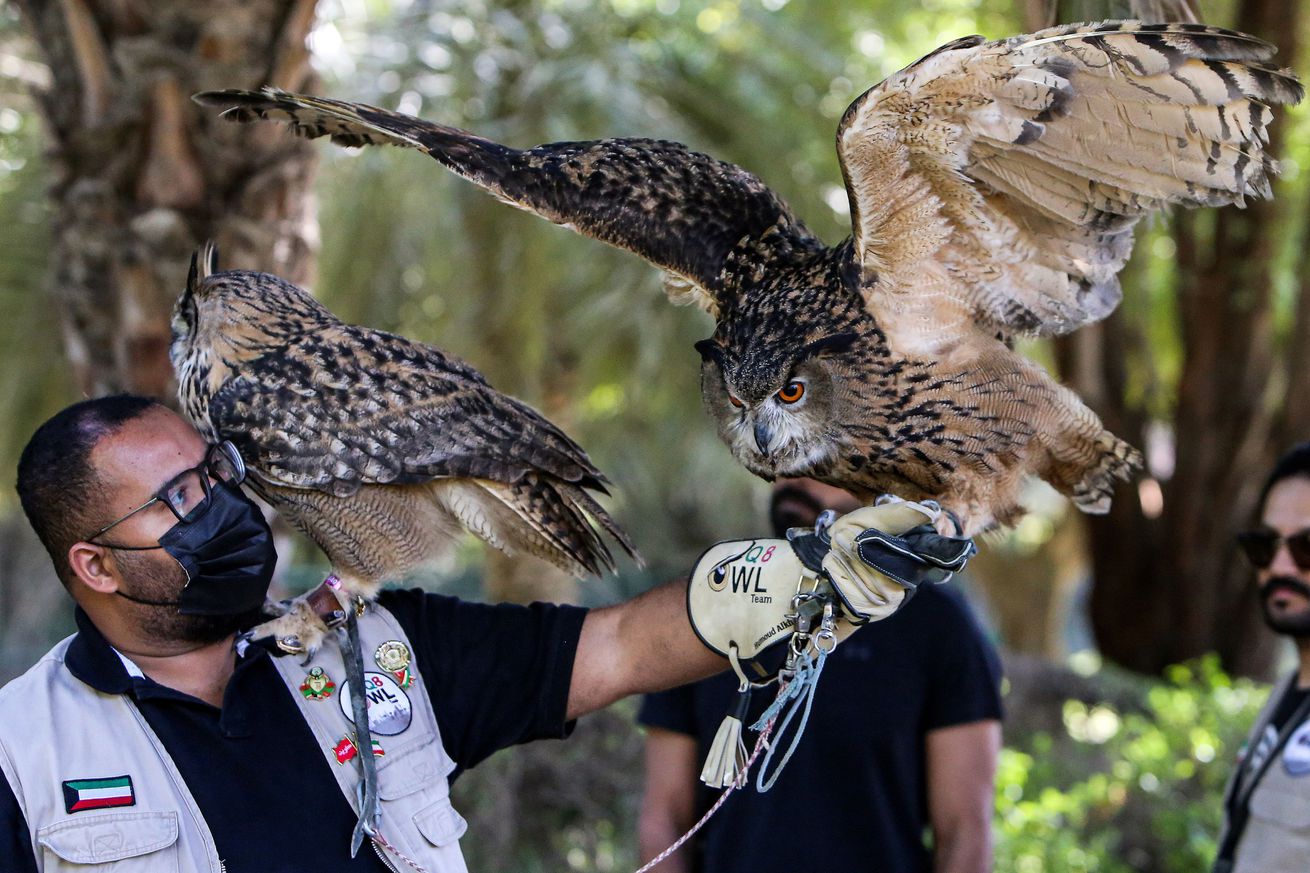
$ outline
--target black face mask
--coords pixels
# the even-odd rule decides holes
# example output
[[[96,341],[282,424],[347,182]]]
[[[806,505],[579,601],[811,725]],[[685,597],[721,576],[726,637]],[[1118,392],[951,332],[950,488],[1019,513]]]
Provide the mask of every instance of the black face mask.
[[[153,606],[176,606],[182,615],[221,616],[244,614],[258,609],[263,603],[269,588],[276,560],[276,553],[271,532],[258,507],[242,493],[239,487],[217,482],[212,488],[207,509],[202,517],[191,523],[178,522],[159,538],[160,547],[182,566],[189,579],[177,601],[155,601],[117,592],[126,599]]]

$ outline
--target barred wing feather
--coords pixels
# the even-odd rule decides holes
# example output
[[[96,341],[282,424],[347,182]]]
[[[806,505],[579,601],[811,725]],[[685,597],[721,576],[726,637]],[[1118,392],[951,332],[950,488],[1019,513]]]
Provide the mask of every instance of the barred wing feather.
[[[1117,275],[1131,252],[1133,228],[1142,217],[1170,206],[1242,205],[1248,196],[1267,197],[1276,164],[1265,151],[1273,104],[1299,102],[1303,89],[1292,73],[1269,66],[1274,47],[1247,35],[1201,25],[1113,22],[1059,27],[991,43],[974,36],[948,44],[867,92],[848,108],[838,131],[838,147],[851,205],[856,257],[862,266],[865,302],[896,348],[906,354],[940,355],[980,337],[1014,333],[1060,335],[1109,314],[1121,299]]]

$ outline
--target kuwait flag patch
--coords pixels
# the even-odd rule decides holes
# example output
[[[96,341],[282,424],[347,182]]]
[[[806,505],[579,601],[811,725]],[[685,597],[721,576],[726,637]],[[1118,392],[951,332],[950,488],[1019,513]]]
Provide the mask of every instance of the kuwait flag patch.
[[[62,783],[66,812],[71,814],[83,810],[133,806],[135,802],[135,796],[130,775],[109,778],[68,780]]]

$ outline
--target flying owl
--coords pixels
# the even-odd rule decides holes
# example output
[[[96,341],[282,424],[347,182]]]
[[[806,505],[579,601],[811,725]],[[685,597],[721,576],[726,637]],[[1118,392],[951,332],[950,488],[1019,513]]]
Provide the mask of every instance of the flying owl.
[[[1128,479],[1141,458],[1071,392],[1011,348],[1016,335],[1061,335],[1110,314],[1122,296],[1116,276],[1130,254],[1137,221],[1170,205],[1215,206],[1268,196],[1275,163],[1264,151],[1273,105],[1297,102],[1303,89],[1292,73],[1267,65],[1275,48],[1251,36],[1201,25],[1108,22],[1057,27],[996,42],[972,36],[946,44],[858,97],[841,118],[836,142],[850,207],[853,235],[832,247],[815,238],[777,195],[747,171],[672,142],[638,139],[553,143],[521,151],[455,128],[362,105],[280,92],[219,91],[196,95],[234,121],[288,120],[296,133],[352,146],[383,143],[415,148],[512,205],[640,255],[670,273],[670,297],[699,305],[717,320],[714,336],[700,343],[703,399],[724,441],[747,468],[761,477],[810,476],[867,498],[883,492],[939,501],[961,518],[968,533],[1017,518],[1019,488],[1027,475],[1042,477],[1088,513],[1107,512],[1115,480]]]
[[[209,441],[232,440],[246,462],[252,489],[323,549],[348,592],[370,599],[384,580],[395,579],[437,556],[450,539],[466,529],[503,552],[533,554],[579,576],[615,569],[601,532],[608,532],[630,556],[637,558],[630,540],[588,491],[604,492],[606,480],[576,443],[528,405],[497,391],[472,366],[436,348],[384,332],[343,323],[305,291],[271,274],[243,271],[217,271],[215,248],[207,244],[193,259],[187,286],[174,308],[171,353],[183,412]],[[312,647],[323,631],[302,606],[265,630]]]

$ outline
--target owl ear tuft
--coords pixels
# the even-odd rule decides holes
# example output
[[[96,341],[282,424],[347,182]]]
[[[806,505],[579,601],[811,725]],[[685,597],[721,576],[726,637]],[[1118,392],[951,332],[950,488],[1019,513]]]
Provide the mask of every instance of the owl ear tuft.
[[[218,252],[216,244],[211,240],[207,240],[194,252],[190,264],[187,282],[187,288],[188,292],[194,292],[198,283],[217,272]]]
[[[695,343],[694,347],[701,357],[703,361],[712,361],[718,365],[721,369],[725,367],[725,349],[711,338],[702,340]]]

